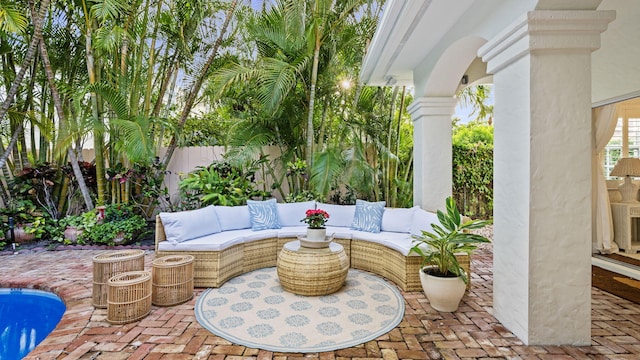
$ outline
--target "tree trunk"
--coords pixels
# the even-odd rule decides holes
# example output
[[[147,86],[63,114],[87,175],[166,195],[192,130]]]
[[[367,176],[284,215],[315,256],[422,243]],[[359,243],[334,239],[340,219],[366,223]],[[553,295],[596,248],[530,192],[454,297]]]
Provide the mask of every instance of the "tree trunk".
[[[306,154],[305,158],[307,163],[307,179],[311,180],[311,171],[313,163],[313,151],[314,131],[313,124],[314,108],[316,87],[318,72],[319,58],[320,44],[318,39],[317,39],[314,53],[312,71],[309,100],[309,105],[307,123],[306,150]],[[306,182],[310,185],[310,180]]]
[[[94,134],[95,164],[97,193],[97,202],[100,206],[105,203],[106,194],[105,171],[104,146],[104,135],[102,130],[96,127]],[[87,22],[87,28],[85,38],[86,59],[89,81],[92,85],[96,83],[96,76],[93,52],[92,47],[92,26],[90,18]],[[97,94],[91,91],[92,115],[96,123],[101,123],[102,121],[99,114]]]
[[[13,82],[0,109],[0,120],[3,119],[11,105],[17,93],[19,85],[20,85],[29,66],[32,62],[35,56],[39,39],[34,35],[31,40],[27,53]],[[19,125],[15,130],[11,140],[4,153],[0,157],[0,167],[4,166],[23,129],[23,125]],[[49,6],[49,0],[42,0],[39,12],[33,19],[35,31],[42,31],[43,19]]]
[[[211,65],[217,56],[218,50],[221,44],[237,5],[238,0],[232,0],[225,21],[215,42],[211,53],[203,67],[200,74],[188,95],[182,112],[178,121],[176,133],[178,133],[182,130],[205,78]],[[177,135],[174,134],[168,147],[165,155],[161,163],[159,176],[161,177],[169,162],[177,146]]]
[[[59,93],[55,84],[55,78],[49,59],[45,44],[41,32],[36,29],[35,35],[40,39],[39,46],[44,69],[48,80],[55,108],[60,122],[65,122],[65,116]],[[69,146],[67,153],[75,176],[84,199],[87,210],[93,210],[93,205],[92,200],[88,189],[85,182],[75,154]]]

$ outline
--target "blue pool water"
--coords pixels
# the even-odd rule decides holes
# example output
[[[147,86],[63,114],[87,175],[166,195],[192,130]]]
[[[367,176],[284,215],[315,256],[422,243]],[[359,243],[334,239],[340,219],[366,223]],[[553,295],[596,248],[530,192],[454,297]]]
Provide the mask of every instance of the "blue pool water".
[[[0,289],[0,359],[5,360],[21,359],[37,346],[55,327],[60,320],[66,308],[60,298],[54,294],[42,291],[29,289]]]

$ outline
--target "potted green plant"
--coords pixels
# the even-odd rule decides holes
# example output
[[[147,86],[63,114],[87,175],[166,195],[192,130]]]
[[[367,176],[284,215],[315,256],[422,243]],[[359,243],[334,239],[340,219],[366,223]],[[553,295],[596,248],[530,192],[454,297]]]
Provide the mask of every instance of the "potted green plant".
[[[453,198],[449,196],[446,200],[446,214],[438,209],[437,216],[440,224],[431,224],[432,231],[422,230],[422,235],[414,235],[413,246],[411,251],[417,253],[422,259],[422,265],[419,272],[423,289],[432,307],[438,311],[451,312],[457,310],[459,303],[463,296],[469,279],[465,271],[461,266],[456,257],[457,254],[469,254],[476,249],[477,244],[491,242],[486,237],[470,232],[470,230],[480,229],[491,223],[487,220],[471,220],[463,222],[463,218],[459,212]]]
[[[87,217],[84,220],[93,219],[97,221],[90,226],[86,226],[80,238],[95,244],[120,245],[131,243],[144,234],[147,226],[146,220],[141,216],[133,213],[132,207],[122,204],[113,204],[105,206],[103,219],[98,219],[97,214],[94,210],[82,215]]]
[[[83,214],[78,215],[68,215],[63,218],[59,220],[59,225],[63,232],[63,241],[66,243],[76,243],[81,236],[85,229],[89,228],[96,224],[95,216],[91,216],[92,220]]]
[[[11,199],[5,207],[0,208],[0,215],[2,215],[2,220],[8,229],[13,228],[13,240],[18,243],[33,241],[37,237],[32,233],[30,233],[26,230],[31,227],[32,223],[36,217],[42,215],[36,211],[36,207],[33,202],[27,199]],[[7,240],[11,240],[11,236],[10,231],[7,231],[6,236]]]

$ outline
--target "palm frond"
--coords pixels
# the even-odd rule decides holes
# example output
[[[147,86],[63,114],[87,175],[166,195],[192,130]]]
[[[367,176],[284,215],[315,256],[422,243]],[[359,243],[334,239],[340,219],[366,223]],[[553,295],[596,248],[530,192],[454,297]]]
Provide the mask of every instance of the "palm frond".
[[[115,89],[111,84],[103,83],[96,83],[88,86],[88,91],[101,95],[103,99],[107,101],[111,108],[115,113],[117,118],[124,119],[129,118],[129,109],[126,98]]]
[[[116,147],[123,151],[132,162],[145,164],[150,162],[153,157],[153,147],[149,140],[149,123],[148,119],[141,117],[136,117],[133,121],[121,119],[111,119],[110,122],[113,132],[116,136]]]
[[[91,13],[99,19],[103,20],[112,19],[116,18],[123,14],[125,10],[126,2],[119,0],[95,0],[94,4],[91,7]]]
[[[18,7],[13,4],[6,1],[0,1],[0,31],[11,33],[24,33],[28,26],[28,22],[26,17],[23,12]]]
[[[313,166],[311,170],[311,177],[310,181],[315,193],[324,195],[326,197],[331,190],[334,179],[339,178],[344,169],[344,161],[341,154],[341,150],[336,148],[332,148],[323,152],[317,153],[314,156]]]

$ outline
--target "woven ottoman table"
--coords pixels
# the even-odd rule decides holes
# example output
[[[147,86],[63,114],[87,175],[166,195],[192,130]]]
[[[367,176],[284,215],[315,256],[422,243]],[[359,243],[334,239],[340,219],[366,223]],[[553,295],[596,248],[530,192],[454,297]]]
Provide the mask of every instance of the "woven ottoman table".
[[[349,269],[349,259],[342,245],[332,242],[325,248],[309,248],[301,246],[300,241],[293,241],[285,244],[281,251],[277,261],[277,272],[281,285],[285,290],[299,295],[312,296],[328,295],[337,291],[344,285]]]
[[[112,324],[124,324],[140,320],[150,313],[151,309],[151,296],[152,292],[151,279],[151,272],[147,271],[133,271],[119,274],[112,277],[108,280],[107,321]]]
[[[131,271],[139,271],[144,270],[144,250],[138,250],[133,249],[129,250],[110,251],[99,254],[93,257],[93,292],[92,303],[95,308],[107,308],[107,283],[110,278],[118,274]]]
[[[152,304],[159,306],[171,306],[183,303],[189,300],[193,297],[194,286],[193,279],[193,269],[194,257],[191,255],[168,255],[155,259],[152,263]]]

